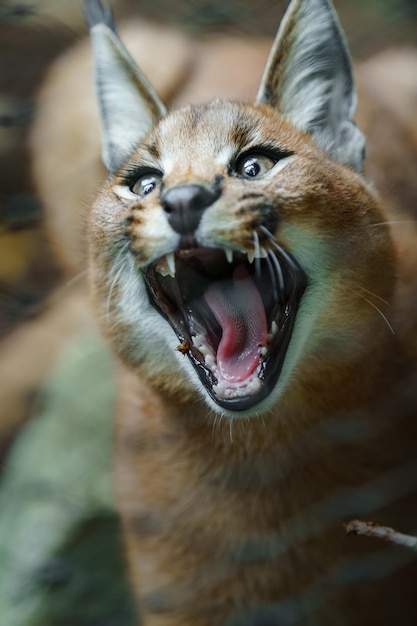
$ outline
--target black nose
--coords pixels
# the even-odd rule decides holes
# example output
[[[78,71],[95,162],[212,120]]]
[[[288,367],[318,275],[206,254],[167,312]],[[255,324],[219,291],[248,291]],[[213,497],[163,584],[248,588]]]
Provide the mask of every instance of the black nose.
[[[172,228],[181,235],[188,235],[194,233],[200,222],[204,210],[216,201],[220,194],[220,190],[213,190],[202,185],[196,184],[188,184],[170,188],[165,192],[161,198],[161,204],[168,217],[168,220]]]

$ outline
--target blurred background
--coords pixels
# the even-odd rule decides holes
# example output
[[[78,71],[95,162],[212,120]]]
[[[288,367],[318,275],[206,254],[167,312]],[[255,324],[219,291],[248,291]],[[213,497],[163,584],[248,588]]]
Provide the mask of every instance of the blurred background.
[[[110,579],[83,582],[64,597],[57,595],[57,610],[48,594],[48,618],[43,607],[34,619],[33,602],[41,607],[41,591],[68,587],[72,568],[78,571],[100,553],[89,540],[91,534],[106,544],[114,575],[121,568],[111,501],[108,463],[110,455],[112,391],[109,387],[103,397],[103,378],[111,378],[110,366],[95,343],[83,343],[82,350],[65,359],[65,364],[51,371],[52,380],[45,391],[39,392],[39,376],[26,372],[24,358],[13,362],[13,355],[39,349],[39,368],[43,359],[38,341],[33,346],[24,331],[28,326],[43,318],[52,294],[70,279],[60,265],[45,222],[43,207],[34,184],[29,139],[39,89],[52,62],[86,35],[80,2],[76,0],[0,0],[0,460],[6,473],[0,505],[10,510],[8,518],[0,518],[0,565],[0,616],[6,610],[2,603],[1,578],[8,562],[16,569],[16,586],[9,595],[22,605],[25,598],[25,614],[4,626],[55,626],[63,624],[130,624],[132,619],[123,585],[114,591],[116,599],[103,618],[94,603],[94,588],[110,588]],[[198,40],[221,34],[244,38],[274,35],[286,2],[278,0],[112,0],[117,20],[143,17],[181,30]],[[365,61],[378,52],[397,47],[417,47],[417,0],[335,0],[335,5],[346,33],[354,61]],[[17,517],[28,519],[20,531],[23,537],[34,518],[46,530],[36,535],[35,542],[57,524],[57,512],[63,504],[54,497],[55,509],[47,524],[44,509],[35,513],[31,503],[53,485],[54,492],[72,494],[67,525],[52,548],[48,545],[31,565],[24,561],[15,567],[16,556],[5,550]],[[79,458],[91,459],[91,466],[82,466],[79,483],[86,491],[73,491],[64,472],[61,483],[55,459],[47,457],[52,447],[58,455],[67,450],[72,437],[79,456],[69,462],[70,472],[79,466]],[[92,411],[90,425],[101,433],[93,448],[82,451],[80,445],[93,439],[81,418],[72,422],[72,430],[53,430],[51,416],[64,415],[60,423],[73,419],[74,407],[68,408],[75,387],[85,402],[76,407],[76,414],[84,418]],[[10,444],[32,414],[40,415],[49,426],[39,431],[31,431],[9,458]],[[76,604],[87,592],[92,599],[91,621],[76,613]],[[42,482],[27,489],[29,475],[40,465],[47,468]],[[103,405],[104,424],[97,425],[96,389]],[[28,573],[37,571],[39,587],[27,586]],[[16,398],[16,391],[26,375],[28,379],[21,397]],[[24,484],[30,503],[22,501],[20,485]],[[15,385],[12,390],[9,373],[13,366]],[[95,373],[87,380],[79,373],[86,371]],[[80,518],[84,502],[89,514]],[[99,560],[97,569],[107,575]],[[80,319],[78,308],[73,319]],[[94,399],[86,400],[88,392]]]
[[[106,353],[93,336],[90,343],[83,340],[57,368],[44,391],[39,395],[40,372],[33,372],[33,365],[49,347],[38,338],[32,345],[24,329],[45,316],[49,298],[68,278],[60,267],[46,226],[43,209],[33,179],[29,139],[39,89],[53,60],[87,35],[79,0],[0,0],[0,471],[0,566],[0,616],[10,615],[4,626],[127,625],[135,622],[124,580],[116,517],[113,513],[110,480],[111,418],[114,391],[111,386],[111,366]],[[243,37],[274,36],[286,3],[281,0],[113,0],[116,19],[143,17],[179,29],[199,40],[222,34]],[[355,61],[365,61],[377,53],[393,47],[417,47],[417,0],[334,0]],[[21,425],[33,414],[40,418],[32,430],[25,430],[17,446],[10,448]],[[12,361],[19,349],[21,355],[39,349],[39,354],[30,354],[31,369],[26,372],[24,359]],[[96,575],[86,578],[79,574],[94,563]],[[74,306],[74,320],[82,319],[73,297],[67,306]],[[101,589],[111,590],[108,608],[103,601]],[[20,399],[15,394],[26,375],[28,380]],[[2,576],[6,571],[9,585],[2,585]],[[8,549],[12,544],[20,547],[20,551]]]

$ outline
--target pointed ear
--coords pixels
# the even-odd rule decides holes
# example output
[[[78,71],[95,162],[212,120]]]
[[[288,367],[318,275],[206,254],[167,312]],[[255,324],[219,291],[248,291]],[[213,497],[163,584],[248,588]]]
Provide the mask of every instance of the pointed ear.
[[[93,49],[95,81],[99,107],[102,136],[102,156],[104,163],[112,175],[119,168],[132,152],[136,146],[167,111],[153,88],[137,66],[116,34],[111,9],[103,7],[101,0],[84,0],[84,10],[91,37]]]
[[[317,145],[341,163],[349,165],[358,171],[362,171],[365,140],[353,121],[357,100],[353,80],[351,63],[342,29],[330,0],[292,0],[285,14],[269,57],[258,94],[256,102],[269,104],[286,117],[298,128],[311,133]]]

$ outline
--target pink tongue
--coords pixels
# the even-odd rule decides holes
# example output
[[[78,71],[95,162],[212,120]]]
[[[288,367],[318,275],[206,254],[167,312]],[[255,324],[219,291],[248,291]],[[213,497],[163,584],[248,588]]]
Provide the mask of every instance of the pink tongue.
[[[246,380],[259,364],[259,354],[260,346],[266,344],[267,336],[267,326],[264,308],[259,292],[249,275],[244,265],[240,265],[234,270],[233,281],[213,283],[206,291],[204,296],[218,322],[222,328],[222,336],[217,353],[217,366],[222,379],[229,382],[238,382]]]

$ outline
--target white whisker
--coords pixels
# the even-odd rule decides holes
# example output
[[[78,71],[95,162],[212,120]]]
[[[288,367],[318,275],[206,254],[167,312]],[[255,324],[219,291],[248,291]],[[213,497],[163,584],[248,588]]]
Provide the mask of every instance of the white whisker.
[[[106,316],[107,322],[110,322],[110,307],[113,290],[117,283],[123,270],[123,264],[118,270],[114,277],[113,278],[109,291],[106,304]]]
[[[296,268],[292,259],[282,247],[278,243],[275,238],[269,230],[261,224],[260,228],[262,231],[268,238],[272,244],[279,253],[285,260],[288,264],[291,269],[295,270]]]
[[[266,261],[271,279],[273,291],[273,296],[275,301],[278,302],[279,298],[279,296],[276,283],[276,276],[270,257],[274,258],[276,256],[271,251],[266,258]]]
[[[259,281],[261,277],[261,267],[260,252],[259,237],[257,232],[253,231],[254,250],[255,254],[255,260],[254,258],[255,266],[255,272],[258,279]]]
[[[70,287],[74,284],[79,281],[86,276],[87,276],[88,272],[87,270],[84,270],[70,279],[65,283],[65,287]]]
[[[233,442],[233,420],[231,419],[229,419],[229,430],[230,440],[232,444]]]
[[[277,273],[279,285],[281,293],[284,293],[285,288],[284,277],[281,266],[278,259],[274,253],[271,253],[271,257]]]
[[[369,227],[379,227],[387,225],[409,224],[413,224],[413,225],[417,226],[417,221],[415,220],[409,219],[411,220],[389,220],[376,223],[370,225]]]
[[[111,299],[113,291],[119,280],[122,272],[125,268],[125,254],[129,245],[128,241],[122,248],[119,252],[114,263],[109,279],[111,279],[111,283],[108,294],[106,304],[106,316],[107,322],[110,322],[110,311]]]
[[[371,301],[367,298],[355,290],[353,290],[356,295],[357,295],[365,301],[372,307],[376,310],[385,322],[388,327],[393,335],[395,335],[395,332],[392,326],[387,318],[384,313],[380,310],[378,306],[377,306]]]
[[[369,290],[361,286],[359,286],[359,288],[375,298],[386,305],[390,307],[393,305],[386,300]]]

